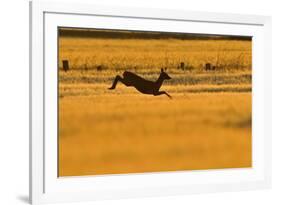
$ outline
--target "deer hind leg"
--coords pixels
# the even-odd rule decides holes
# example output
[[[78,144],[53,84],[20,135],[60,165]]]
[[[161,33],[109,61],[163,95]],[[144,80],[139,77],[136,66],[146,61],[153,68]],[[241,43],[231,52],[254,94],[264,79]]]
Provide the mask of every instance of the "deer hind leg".
[[[116,86],[119,80],[120,81],[122,78],[118,75],[117,75],[114,80],[112,86],[108,89],[115,89]]]
[[[162,95],[163,94],[167,95],[170,99],[172,99],[172,95],[171,97],[167,92],[163,91],[159,91],[155,93],[154,92],[154,96]]]
[[[131,85],[127,82],[126,78],[122,78],[121,76],[117,75],[114,80],[112,86],[108,89],[115,89],[117,84],[119,81],[123,83],[124,85],[129,86]]]

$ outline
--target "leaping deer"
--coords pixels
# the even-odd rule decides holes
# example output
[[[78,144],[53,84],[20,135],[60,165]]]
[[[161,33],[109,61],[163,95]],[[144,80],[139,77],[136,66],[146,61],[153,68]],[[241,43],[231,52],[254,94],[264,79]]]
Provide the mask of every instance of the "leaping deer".
[[[123,83],[125,85],[129,87],[131,86],[134,87],[140,92],[144,94],[150,94],[156,96],[164,94],[168,96],[170,98],[172,98],[167,92],[163,91],[159,91],[160,88],[164,80],[168,80],[172,78],[162,69],[159,77],[155,82],[147,80],[139,76],[134,73],[126,71],[123,74],[123,79],[121,76],[117,75],[114,80],[112,86],[108,89],[115,89],[117,84],[119,81]]]

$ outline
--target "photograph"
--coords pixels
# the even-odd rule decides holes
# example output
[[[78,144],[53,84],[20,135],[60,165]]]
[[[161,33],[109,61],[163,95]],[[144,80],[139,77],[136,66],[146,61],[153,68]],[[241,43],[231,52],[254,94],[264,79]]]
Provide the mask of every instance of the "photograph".
[[[211,34],[156,31],[121,30],[67,27],[58,27],[57,34],[58,42],[57,46],[58,52],[58,88],[57,92],[58,104],[58,177],[119,174],[143,174],[147,173],[223,169],[244,168],[252,168],[252,36],[220,35]]]

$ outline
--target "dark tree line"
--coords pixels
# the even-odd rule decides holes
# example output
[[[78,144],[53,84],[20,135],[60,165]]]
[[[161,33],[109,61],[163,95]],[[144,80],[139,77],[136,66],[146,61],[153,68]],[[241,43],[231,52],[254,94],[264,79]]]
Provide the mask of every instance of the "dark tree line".
[[[200,34],[184,33],[162,32],[140,31],[134,31],[112,30],[90,29],[68,28],[59,28],[58,33],[59,37],[74,37],[97,38],[108,38],[113,39],[111,38],[120,39],[166,39],[197,40],[206,40],[211,39],[209,40],[215,39],[220,40],[245,40],[249,41],[253,38],[249,36],[236,36],[216,35]]]

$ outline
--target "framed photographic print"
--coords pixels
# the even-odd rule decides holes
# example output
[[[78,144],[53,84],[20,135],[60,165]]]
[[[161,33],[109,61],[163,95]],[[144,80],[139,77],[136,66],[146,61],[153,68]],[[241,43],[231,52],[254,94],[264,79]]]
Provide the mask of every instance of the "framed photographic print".
[[[271,181],[271,34],[271,17],[260,16],[156,9],[123,8],[71,3],[37,1],[30,3],[30,198],[31,204],[153,196],[257,189],[270,187]]]

